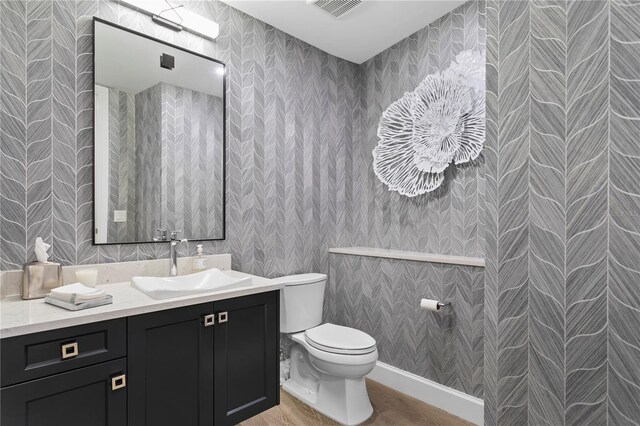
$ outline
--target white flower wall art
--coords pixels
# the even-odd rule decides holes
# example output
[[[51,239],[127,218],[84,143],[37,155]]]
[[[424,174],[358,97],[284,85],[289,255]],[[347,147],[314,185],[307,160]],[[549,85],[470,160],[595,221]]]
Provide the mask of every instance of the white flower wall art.
[[[378,132],[379,141],[373,152],[373,166],[375,174],[389,189],[409,197],[420,195],[437,189],[444,181],[444,172],[452,163],[460,164],[475,160],[482,152],[485,136],[485,61],[483,52],[465,51],[458,55],[446,71],[427,76],[413,92],[408,92],[385,110],[379,123]]]

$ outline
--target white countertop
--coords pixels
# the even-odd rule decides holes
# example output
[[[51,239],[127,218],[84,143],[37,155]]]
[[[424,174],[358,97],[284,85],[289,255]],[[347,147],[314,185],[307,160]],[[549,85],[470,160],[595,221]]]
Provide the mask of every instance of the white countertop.
[[[252,277],[252,286],[161,300],[154,299],[132,287],[129,282],[106,284],[97,286],[113,296],[113,304],[77,311],[70,311],[44,303],[44,299],[23,300],[18,296],[12,296],[0,300],[0,338],[5,338],[73,326],[136,315],[203,303],[277,290],[283,286],[268,279],[230,270],[225,273],[241,278],[248,276]]]

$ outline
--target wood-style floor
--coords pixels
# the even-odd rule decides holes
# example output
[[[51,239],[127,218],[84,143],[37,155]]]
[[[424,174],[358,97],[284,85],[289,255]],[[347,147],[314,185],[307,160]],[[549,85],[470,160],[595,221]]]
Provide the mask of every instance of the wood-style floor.
[[[374,411],[372,417],[366,421],[363,425],[387,425],[391,426],[418,425],[433,425],[444,426],[473,425],[444,411],[396,391],[372,380],[367,380],[367,387]],[[310,426],[323,425],[336,425],[339,424],[309,407],[285,392],[281,390],[281,401],[280,405],[264,412],[242,423],[243,426],[262,426],[267,425],[271,426],[298,425]]]

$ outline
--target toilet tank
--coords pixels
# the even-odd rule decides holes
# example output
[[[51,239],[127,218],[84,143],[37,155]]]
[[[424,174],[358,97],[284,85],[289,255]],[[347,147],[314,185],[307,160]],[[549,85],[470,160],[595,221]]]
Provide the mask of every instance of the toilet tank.
[[[276,278],[272,281],[284,285],[280,292],[280,332],[285,333],[292,333],[306,330],[321,324],[325,286],[327,279],[326,274],[311,273],[307,274],[292,275]]]

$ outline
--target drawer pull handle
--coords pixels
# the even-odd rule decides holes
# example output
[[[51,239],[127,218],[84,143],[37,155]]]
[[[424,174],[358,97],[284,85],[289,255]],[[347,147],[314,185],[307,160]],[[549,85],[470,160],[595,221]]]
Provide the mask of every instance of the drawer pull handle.
[[[203,323],[205,327],[213,326],[215,323],[215,314],[208,314],[210,315],[205,315],[203,318]]]
[[[218,323],[224,323],[228,321],[228,312],[224,311],[226,312],[222,312],[218,313]]]
[[[111,387],[112,391],[113,391],[126,387],[126,375],[122,374],[124,375],[115,376],[111,378]]]
[[[73,342],[71,343],[65,344],[61,346],[62,358],[63,359],[67,359],[72,358],[77,356],[79,352],[78,349],[78,344],[77,342]]]

